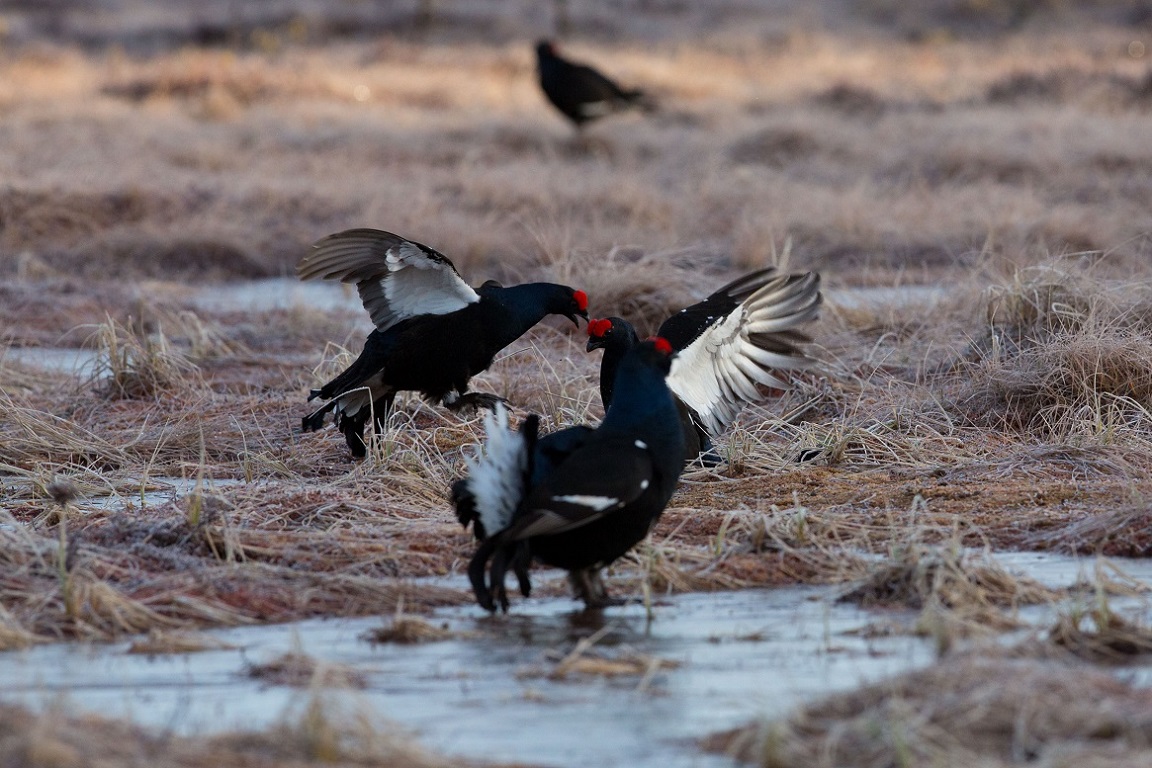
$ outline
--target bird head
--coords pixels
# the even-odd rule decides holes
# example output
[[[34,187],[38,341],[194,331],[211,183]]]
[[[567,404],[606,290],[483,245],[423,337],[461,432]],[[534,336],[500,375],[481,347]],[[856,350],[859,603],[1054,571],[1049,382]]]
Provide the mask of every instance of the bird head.
[[[588,339],[585,352],[591,352],[596,349],[600,349],[609,345],[618,335],[614,321],[619,318],[590,319],[588,325]]]
[[[565,306],[555,308],[551,311],[556,314],[561,314],[569,318],[578,328],[579,324],[577,317],[582,317],[586,322],[589,317],[587,310],[588,304],[588,298],[586,292],[579,290],[574,290],[569,288],[566,295],[562,301]]]
[[[557,49],[555,44],[552,40],[542,39],[537,41],[535,48],[538,58],[545,58],[557,56]]]
[[[641,360],[653,366],[667,375],[671,368],[672,361],[676,354],[674,349],[667,339],[657,336],[652,336],[642,342],[637,346],[637,353]]]
[[[639,339],[633,326],[627,321],[619,317],[612,317],[589,320],[588,331],[589,337],[586,347],[586,352],[591,352],[597,349],[616,350],[622,353],[636,345]]]

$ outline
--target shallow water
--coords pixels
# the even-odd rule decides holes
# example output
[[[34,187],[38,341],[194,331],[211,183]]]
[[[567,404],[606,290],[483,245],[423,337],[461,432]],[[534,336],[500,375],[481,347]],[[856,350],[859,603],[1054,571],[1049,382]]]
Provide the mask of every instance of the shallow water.
[[[763,716],[777,716],[818,697],[930,663],[935,654],[929,641],[902,635],[874,637],[868,629],[878,621],[909,617],[905,612],[871,612],[834,601],[837,590],[822,586],[679,595],[660,601],[650,622],[639,604],[586,615],[566,599],[518,599],[509,615],[491,617],[474,607],[442,608],[431,620],[468,636],[414,646],[369,643],[363,633],[382,624],[379,619],[317,620],[277,626],[230,629],[209,633],[238,649],[146,657],[125,654],[127,645],[53,645],[0,655],[0,697],[42,707],[62,695],[76,707],[188,735],[264,726],[277,721],[308,698],[306,692],[246,678],[246,667],[294,650],[351,667],[366,676],[366,690],[330,692],[338,703],[362,708],[411,730],[425,746],[456,756],[563,766],[705,766],[729,764],[724,759],[699,753],[692,739]],[[641,689],[640,677],[548,679],[558,654],[570,652],[576,641],[606,626],[611,628],[595,648],[611,658],[632,651],[678,664],[659,672]],[[1092,572],[1096,560],[1028,553],[997,556],[1006,566],[1052,585],[1067,585]],[[1120,566],[1131,575],[1152,582],[1152,563],[1127,561]],[[1022,617],[1040,624],[1051,616],[1051,607],[1022,610]]]
[[[215,631],[213,637],[241,646],[236,650],[144,657],[125,654],[126,644],[103,646],[56,645],[0,655],[3,698],[41,705],[63,692],[76,707],[193,735],[273,723],[305,693],[245,678],[244,668],[293,649],[367,673],[367,690],[335,694],[370,706],[374,713],[413,730],[425,746],[459,756],[562,765],[707,765],[727,762],[699,754],[688,740],[763,714],[780,714],[802,699],[883,677],[932,659],[925,643],[909,637],[867,639],[848,633],[868,623],[868,615],[857,608],[827,601],[827,591],[813,587],[677,596],[657,606],[651,623],[640,605],[611,610],[598,617],[575,611],[567,598],[517,602],[509,616],[489,617],[477,608],[445,609],[434,617],[455,630],[476,633],[474,637],[413,646],[370,644],[361,635],[382,623],[377,619],[310,621],[288,625]],[[548,652],[562,652],[607,623],[612,628],[597,647],[610,655],[627,647],[680,665],[656,674],[644,690],[638,690],[639,677],[549,680]]]

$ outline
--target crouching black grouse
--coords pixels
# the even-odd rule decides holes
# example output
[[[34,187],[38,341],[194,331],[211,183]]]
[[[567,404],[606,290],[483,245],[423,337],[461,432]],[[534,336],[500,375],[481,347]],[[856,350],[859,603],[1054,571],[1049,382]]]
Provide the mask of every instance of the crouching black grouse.
[[[564,315],[578,325],[577,317],[587,318],[587,296],[581,291],[553,283],[535,283],[506,287],[490,280],[475,290],[465,283],[449,259],[431,248],[387,232],[371,229],[353,229],[322,238],[296,268],[300,279],[322,278],[356,284],[362,302],[376,327],[367,338],[363,351],[350,367],[318,390],[312,390],[309,399],[322,398],[329,402],[302,420],[303,430],[317,430],[324,424],[326,413],[331,412],[351,451],[357,457],[365,456],[364,427],[373,412],[377,429],[381,429],[398,391],[413,390],[456,411],[463,407],[491,407],[500,399],[490,394],[468,393],[469,379],[487,368],[496,354],[550,314]]]
[[[814,363],[797,345],[811,340],[796,328],[816,318],[822,300],[817,273],[778,275],[773,267],[747,274],[722,287],[702,301],[677,312],[661,325],[657,334],[668,340],[677,352],[667,383],[674,394],[684,431],[687,462],[702,455],[706,463],[715,463],[711,440],[730,426],[745,405],[767,399],[761,386],[785,390],[789,385],[773,371],[804,369]],[[604,406],[609,410],[615,395],[616,371],[627,351],[640,342],[632,325],[619,317],[590,320],[587,350],[604,349],[600,375],[600,391]]]
[[[567,60],[558,55],[555,43],[542,39],[536,46],[539,83],[547,99],[579,129],[587,122],[621,111],[634,108],[651,110],[654,106],[642,91],[634,89],[624,89],[590,66]]]
[[[469,476],[453,485],[452,496],[461,523],[472,523],[481,543],[467,570],[479,605],[489,610],[508,609],[504,575],[511,566],[526,597],[529,593],[528,565],[532,559],[567,570],[575,595],[591,608],[612,604],[601,582],[600,569],[620,557],[646,536],[672,496],[684,464],[683,438],[673,398],[665,382],[673,350],[667,341],[659,338],[639,343],[620,359],[612,404],[598,429],[578,425],[537,439],[538,418],[530,415],[518,432],[509,432],[503,408],[488,420],[488,437],[483,457],[471,462]]]

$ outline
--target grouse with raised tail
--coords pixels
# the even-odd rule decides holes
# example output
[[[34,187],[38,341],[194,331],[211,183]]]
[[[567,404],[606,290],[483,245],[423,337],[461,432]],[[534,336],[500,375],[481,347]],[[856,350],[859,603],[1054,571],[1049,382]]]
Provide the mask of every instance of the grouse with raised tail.
[[[472,523],[481,542],[467,569],[478,603],[488,610],[508,609],[505,574],[511,566],[525,597],[529,594],[528,564],[532,559],[567,570],[576,597],[592,608],[613,604],[601,581],[600,569],[623,555],[645,537],[666,506],[675,489],[684,464],[683,436],[674,401],[665,381],[674,351],[665,339],[642,341],[625,353],[619,363],[613,402],[599,428],[576,426],[537,438],[538,417],[530,416],[517,432],[510,432],[502,408],[488,420],[486,450],[481,458],[471,461],[469,476],[453,485],[452,494],[461,523]]]

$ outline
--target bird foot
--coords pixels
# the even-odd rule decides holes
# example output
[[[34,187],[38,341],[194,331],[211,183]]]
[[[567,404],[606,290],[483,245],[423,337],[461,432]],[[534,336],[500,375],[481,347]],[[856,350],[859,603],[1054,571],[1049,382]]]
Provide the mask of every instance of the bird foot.
[[[609,596],[603,583],[599,569],[594,568],[570,572],[568,578],[573,590],[574,597],[583,601],[587,610],[594,610],[614,606],[620,606],[629,602],[624,598],[616,598]]]
[[[594,601],[585,601],[585,611],[592,611],[600,610],[604,608],[624,606],[631,602],[629,598],[615,597],[605,595]]]
[[[507,400],[493,394],[485,393],[466,393],[450,401],[446,398],[443,402],[444,406],[454,413],[460,413],[467,410],[477,410],[484,407],[494,412],[498,404],[507,404]]]
[[[706,451],[700,454],[695,460],[704,468],[713,468],[721,465],[725,463],[725,459],[720,455],[714,447],[709,447]]]

